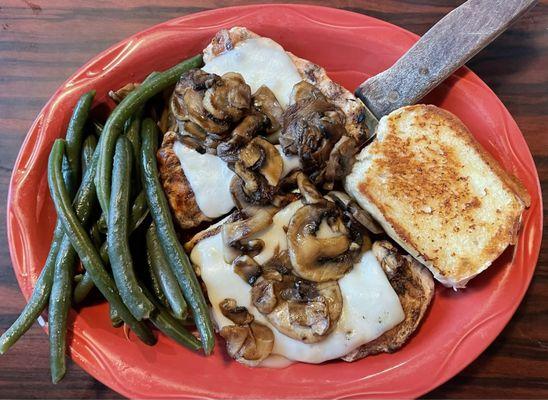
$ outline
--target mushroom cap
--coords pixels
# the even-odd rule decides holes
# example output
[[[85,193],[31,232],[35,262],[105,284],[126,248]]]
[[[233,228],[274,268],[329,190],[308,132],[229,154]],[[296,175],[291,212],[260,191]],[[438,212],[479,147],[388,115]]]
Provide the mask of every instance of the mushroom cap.
[[[283,129],[279,140],[285,154],[292,155],[298,155],[305,171],[313,173],[319,177],[327,162],[333,149],[340,138],[346,135],[344,114],[340,109],[329,102],[317,88],[306,82],[301,82],[294,86],[292,96],[294,103],[289,106],[284,113]]]
[[[257,322],[252,322],[251,324],[242,326],[236,325],[232,325],[226,326],[221,329],[220,334],[225,340],[228,354],[237,361],[249,366],[256,366],[271,354],[274,344],[274,335],[270,328]]]
[[[265,244],[259,239],[252,239],[252,237],[270,225],[272,221],[273,216],[277,209],[273,207],[248,207],[239,213],[240,218],[234,221],[228,222],[222,225],[221,232],[224,247],[223,252],[226,263],[232,263],[238,256],[244,252],[252,252],[261,251],[257,247]]]
[[[393,278],[397,272],[399,268],[403,267],[404,262],[402,258],[398,253],[397,248],[390,242],[386,240],[380,240],[374,242],[372,246],[372,251],[375,256],[379,262],[383,270],[389,279]]]
[[[344,224],[340,210],[334,203],[324,200],[321,202],[303,206],[291,218],[287,232],[288,246],[293,272],[297,275],[315,282],[322,282],[339,279],[350,269],[357,258],[361,246],[355,240]]]
[[[271,273],[262,275],[252,287],[252,301],[255,306],[269,321],[277,330],[287,336],[306,343],[314,343],[324,340],[335,327],[341,314],[343,302],[338,282],[334,281],[319,283],[307,281],[290,274]]]
[[[228,73],[222,76],[207,73],[199,69],[192,69],[183,74],[176,85],[170,103],[170,109],[176,120],[180,122],[191,121],[208,133],[225,136],[233,123],[241,119],[245,112],[249,111],[251,104],[251,90],[240,75],[236,73]]]
[[[278,184],[281,178],[283,170],[283,160],[274,145],[261,137],[256,137],[238,152],[238,159],[235,163],[233,169],[237,176],[241,179],[242,183],[241,187],[245,197],[244,203],[261,204],[266,204],[270,203],[278,190]],[[239,189],[234,187],[233,196],[239,201]]]
[[[283,120],[283,110],[274,94],[268,87],[263,85],[253,94],[252,101],[252,107],[257,111],[267,116],[269,121],[266,133],[270,134],[278,131],[281,127]]]

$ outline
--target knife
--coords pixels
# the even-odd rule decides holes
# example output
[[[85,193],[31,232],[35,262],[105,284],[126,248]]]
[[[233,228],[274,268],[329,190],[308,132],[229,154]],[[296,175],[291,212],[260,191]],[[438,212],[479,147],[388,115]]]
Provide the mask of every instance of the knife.
[[[375,135],[375,129],[381,117],[403,106],[415,104],[503,32],[524,13],[535,4],[537,0],[468,0],[445,16],[420,38],[393,66],[363,82],[355,91],[355,95],[360,98],[366,107],[366,116],[365,120],[372,139]]]

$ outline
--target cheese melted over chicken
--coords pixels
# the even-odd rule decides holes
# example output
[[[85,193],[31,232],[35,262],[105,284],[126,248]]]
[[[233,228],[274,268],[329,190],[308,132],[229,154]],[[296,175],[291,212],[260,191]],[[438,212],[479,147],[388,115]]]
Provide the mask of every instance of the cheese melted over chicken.
[[[270,328],[274,335],[273,355],[282,356],[290,360],[312,363],[318,363],[341,357],[362,345],[374,339],[399,324],[405,317],[398,298],[376,258],[370,250],[363,253],[350,271],[338,281],[342,298],[342,311],[340,317],[333,330],[321,341],[314,343],[305,343],[283,334],[262,314],[255,307],[251,301],[251,286],[242,279],[224,259],[222,237],[220,233],[199,241],[191,252],[191,260],[196,265],[207,288],[207,293],[213,307],[213,316],[219,329],[232,323],[220,310],[219,305],[224,299],[233,298],[239,306],[245,306],[258,322]],[[263,250],[253,258],[259,264],[264,264],[280,251],[286,250],[288,246],[286,232],[292,216],[304,205],[297,200],[275,214],[271,225],[255,236],[263,240],[265,245]],[[280,358],[264,360],[265,365],[272,366]]]
[[[283,109],[287,107],[293,87],[302,79],[294,63],[282,47],[271,39],[260,37],[246,40],[237,44],[235,48],[210,60],[202,69],[207,72],[222,75],[229,72],[236,72],[241,74],[246,82],[251,88],[252,93],[256,92],[263,84],[273,92]]]
[[[236,72],[242,75],[245,81],[251,88],[253,94],[263,85],[269,88],[274,93],[283,110],[287,107],[293,86],[302,80],[299,73],[290,58],[281,46],[269,38],[254,38],[240,43],[232,50],[210,60],[201,70],[219,75],[231,72]],[[230,191],[230,183],[234,175],[223,160],[211,154],[202,154],[179,142],[175,142],[173,150],[179,159],[186,177],[195,195],[198,206],[205,216],[213,219],[224,215],[234,208],[234,203]],[[300,167],[299,159],[295,156],[286,156],[281,150],[281,146],[277,145],[277,149],[280,153],[284,162],[283,176]]]

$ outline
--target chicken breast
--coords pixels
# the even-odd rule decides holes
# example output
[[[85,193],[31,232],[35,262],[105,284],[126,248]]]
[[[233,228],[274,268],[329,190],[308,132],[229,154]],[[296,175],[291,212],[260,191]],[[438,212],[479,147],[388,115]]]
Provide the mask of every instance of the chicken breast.
[[[177,138],[176,133],[171,132],[166,135],[158,152],[158,157],[161,180],[174,215],[179,225],[183,229],[193,228],[204,222],[213,220],[215,216],[206,216],[200,206],[196,195],[187,178],[179,160],[173,149],[173,143]],[[364,124],[365,114],[365,109],[362,103],[350,92],[330,79],[323,68],[309,61],[297,57],[290,53],[285,53],[278,44],[266,38],[267,45],[281,49],[283,54],[287,54],[293,69],[297,71],[296,83],[300,80],[305,81],[315,86],[332,103],[341,109],[345,116],[345,126],[347,134],[359,144],[364,143],[369,134]],[[204,50],[205,70],[209,72],[219,72],[207,70],[215,59],[222,55],[232,51],[250,40],[262,37],[242,27],[235,27],[228,30],[220,30]],[[269,86],[272,81],[272,75],[277,76],[275,72],[269,77],[259,77],[257,82],[249,83],[252,88],[259,84]],[[295,77],[282,82],[275,82],[276,85],[286,85],[291,89],[295,81]],[[287,106],[288,99],[278,99],[283,108]],[[262,66],[258,63],[256,70],[260,70]],[[269,87],[275,92],[274,87]],[[203,173],[211,173],[210,170]]]
[[[297,69],[302,79],[318,88],[327,99],[342,110],[346,116],[346,129],[349,135],[353,137],[359,142],[366,140],[369,134],[366,127],[363,123],[365,119],[365,108],[362,102],[358,99],[349,91],[337,83],[332,81],[327,74],[324,68],[310,61],[300,58],[289,52],[286,52]],[[218,32],[204,51],[204,61],[206,64],[218,56],[233,49],[246,40],[259,38],[262,37],[244,27],[234,27],[228,30],[222,30]]]
[[[405,314],[405,320],[376,339],[359,347],[342,358],[345,361],[352,362],[370,355],[382,353],[393,353],[402,347],[410,338],[414,334],[426,312],[433,297],[435,288],[432,276],[425,267],[409,256],[405,255],[397,254],[400,266],[397,270],[392,273],[387,269],[385,264],[381,262],[381,265],[389,277],[390,284],[394,289],[397,294]]]
[[[183,229],[189,229],[197,226],[203,222],[212,221],[202,213],[198,206],[195,196],[185,175],[181,166],[180,161],[173,149],[174,142],[177,140],[177,134],[169,130],[164,136],[162,144],[157,153],[158,167],[161,181],[172,212],[179,226]]]

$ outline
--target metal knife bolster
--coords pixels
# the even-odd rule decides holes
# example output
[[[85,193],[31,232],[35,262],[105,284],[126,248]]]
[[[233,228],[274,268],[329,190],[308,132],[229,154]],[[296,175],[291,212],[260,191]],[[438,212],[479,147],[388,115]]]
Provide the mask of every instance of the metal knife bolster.
[[[449,13],[437,23],[390,68],[362,83],[355,91],[356,96],[361,99],[367,108],[366,122],[372,135],[380,118],[403,106],[414,104],[419,101],[428,93],[492,41],[527,10],[535,4],[537,0],[469,0]]]

